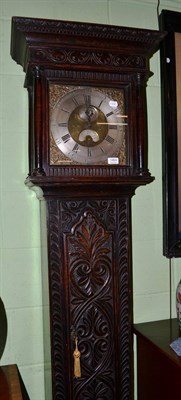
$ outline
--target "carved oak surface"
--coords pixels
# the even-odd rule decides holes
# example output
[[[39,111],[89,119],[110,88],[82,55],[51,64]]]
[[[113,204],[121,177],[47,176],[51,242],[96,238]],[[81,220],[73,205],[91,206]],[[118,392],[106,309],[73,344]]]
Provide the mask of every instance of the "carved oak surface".
[[[50,227],[49,247],[50,265],[50,293],[52,312],[52,360],[54,375],[54,399],[88,400],[99,399],[112,400],[129,398],[131,383],[131,363],[130,356],[131,336],[129,320],[131,311],[129,301],[129,270],[128,249],[129,245],[128,228],[128,200],[91,200],[73,201],[50,200],[48,204]],[[75,334],[78,338],[79,350],[81,354],[81,377],[76,379],[73,375],[73,355]],[[119,250],[117,254],[115,250],[119,242]]]
[[[92,50],[82,52],[79,50],[71,49],[70,47],[66,49],[59,49],[55,50],[49,49],[33,49],[31,53],[31,61],[36,62],[41,60],[42,63],[55,63],[61,66],[69,64],[74,65],[89,65],[94,66],[94,65],[107,67],[105,66],[115,67],[120,69],[124,66],[125,67],[131,67],[144,68],[146,63],[144,57],[137,56],[133,55],[126,56],[121,54],[116,55],[112,52],[102,51],[92,52]]]
[[[25,71],[25,86],[28,90],[29,106],[29,169],[26,184],[30,187],[40,187],[48,208],[47,223],[49,259],[50,315],[53,400],[133,400],[132,291],[132,265],[130,201],[137,187],[153,181],[148,168],[147,114],[146,109],[146,88],[147,82],[152,73],[149,66],[150,57],[156,52],[165,34],[151,30],[69,21],[48,20],[35,18],[13,17],[11,32],[11,56]],[[92,164],[88,165],[50,162],[50,119],[49,85],[86,86],[118,90],[124,93],[125,107],[122,115],[127,118],[125,162],[118,165]],[[80,356],[81,375],[78,360],[72,357],[75,350]],[[76,364],[77,370],[73,371]]]

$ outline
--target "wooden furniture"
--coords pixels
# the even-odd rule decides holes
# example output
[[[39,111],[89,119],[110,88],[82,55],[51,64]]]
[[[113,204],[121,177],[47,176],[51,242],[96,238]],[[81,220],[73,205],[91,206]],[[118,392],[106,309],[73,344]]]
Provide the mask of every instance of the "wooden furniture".
[[[181,129],[181,119],[180,115],[181,105],[180,101],[181,97],[180,93],[181,47],[181,13],[170,10],[162,10],[159,17],[160,30],[167,31],[167,35],[161,46],[160,52],[161,70],[162,126],[162,160],[163,210],[163,254],[170,259],[173,257],[181,257],[181,150],[181,137],[180,133]]]
[[[181,379],[181,357],[178,357],[169,345],[179,336],[177,319],[172,320],[167,320],[138,324],[134,325],[134,332],[137,338],[137,372],[138,376],[137,380],[138,390],[138,400],[161,400],[170,399],[168,400],[180,399],[181,393],[181,389],[180,385]]]
[[[0,369],[0,399],[3,400],[29,400],[29,397],[27,393],[20,375],[18,369],[16,365],[7,365],[5,366],[1,366]]]
[[[147,81],[151,73],[149,69],[149,59],[158,48],[164,34],[157,31],[77,22],[14,17],[12,23],[11,55],[15,61],[21,64],[26,74],[25,85],[29,95],[29,171],[26,183],[31,189],[39,187],[47,205],[48,258],[49,275],[52,384],[53,400],[88,400],[93,399],[116,400],[131,399],[133,395],[132,313],[132,260],[131,237],[131,199],[137,187],[149,183],[153,180],[148,169],[147,156],[147,130],[146,89]]]
[[[6,311],[2,300],[0,297],[0,360],[3,354],[6,343],[7,337],[7,320]]]

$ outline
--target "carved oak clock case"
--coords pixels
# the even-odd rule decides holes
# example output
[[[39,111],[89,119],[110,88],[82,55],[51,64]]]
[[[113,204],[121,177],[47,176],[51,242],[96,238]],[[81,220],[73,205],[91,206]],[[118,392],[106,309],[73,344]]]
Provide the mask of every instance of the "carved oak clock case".
[[[105,25],[29,18],[13,17],[12,26],[11,55],[16,62],[22,65],[26,75],[25,82],[29,97],[29,171],[26,184],[32,187],[40,187],[47,206],[48,260],[50,308],[52,386],[52,399],[71,400],[120,400],[133,398],[132,313],[132,263],[131,240],[131,199],[137,187],[149,183],[153,180],[149,172],[147,162],[147,133],[146,84],[151,73],[149,69],[149,59],[157,49],[164,34],[156,31],[145,30]]]

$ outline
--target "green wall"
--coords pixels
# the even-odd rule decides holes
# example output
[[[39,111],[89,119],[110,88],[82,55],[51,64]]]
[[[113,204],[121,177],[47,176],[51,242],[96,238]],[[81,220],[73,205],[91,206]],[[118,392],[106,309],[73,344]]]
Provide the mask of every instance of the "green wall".
[[[34,192],[28,190],[24,183],[28,170],[28,160],[27,156],[28,142],[28,113],[27,92],[23,89],[24,79],[24,74],[21,67],[17,65],[10,57],[10,43],[11,19],[12,15],[21,16],[85,21],[113,24],[152,29],[158,29],[157,12],[157,0],[132,1],[110,0],[0,0],[0,294],[6,307],[8,319],[8,338],[4,354],[1,360],[1,365],[17,363],[19,367],[31,399],[36,400],[44,400],[44,376],[42,304],[41,263],[40,238],[40,216],[39,203]],[[169,262],[162,254],[162,181],[161,158],[161,125],[159,52],[151,59],[151,69],[154,73],[153,77],[149,80],[147,93],[148,99],[149,153],[149,169],[156,179],[153,183],[137,190],[132,202],[133,240],[134,309],[134,320],[138,322],[168,318],[170,314],[169,303]],[[178,259],[172,261],[172,276],[173,304],[172,315],[175,316],[175,288],[180,277],[181,263]],[[181,1],[160,1],[160,9],[171,9],[181,12]]]

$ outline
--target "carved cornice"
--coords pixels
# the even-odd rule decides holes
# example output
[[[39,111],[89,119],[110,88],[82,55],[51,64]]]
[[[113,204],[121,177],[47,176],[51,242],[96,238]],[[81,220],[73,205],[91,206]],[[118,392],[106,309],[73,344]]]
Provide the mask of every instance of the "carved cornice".
[[[102,38],[108,40],[129,41],[137,43],[138,42],[149,46],[155,45],[155,40],[159,42],[160,35],[157,31],[135,28],[126,27],[122,27],[114,25],[109,25],[89,23],[85,23],[72,21],[54,20],[34,18],[13,17],[12,21],[16,26],[18,30],[22,32],[48,34],[72,36],[77,37],[98,38]]]
[[[34,62],[55,68],[61,64],[75,65],[106,66],[111,66],[118,69],[123,65],[136,68],[146,64],[145,60],[155,52],[159,45],[160,41],[164,34],[157,31],[142,29],[116,26],[99,24],[93,24],[69,21],[63,21],[33,18],[13,17],[12,24],[11,54],[13,59],[23,66],[24,70],[27,71],[27,66]]]

